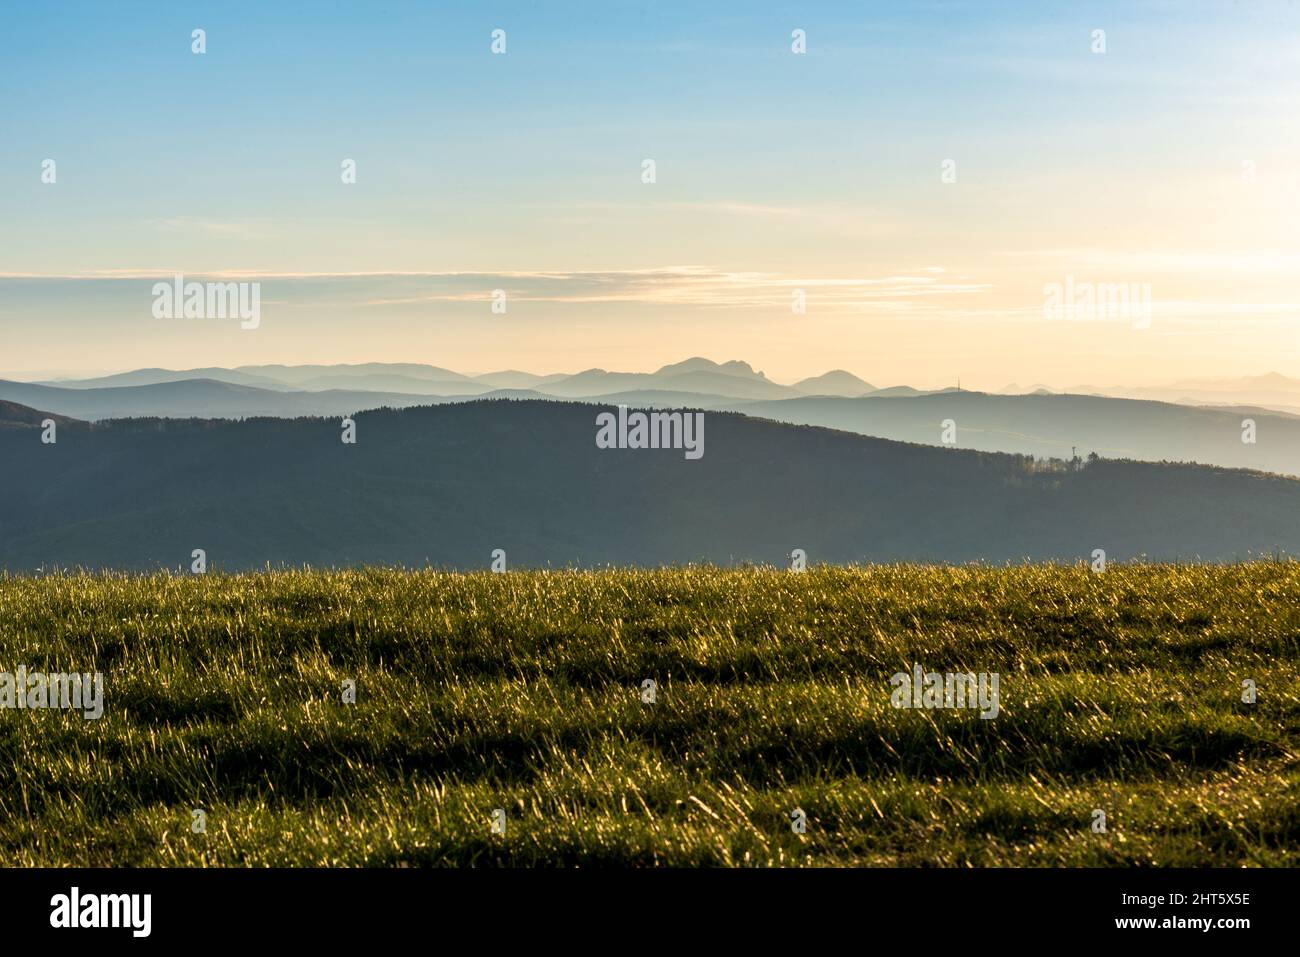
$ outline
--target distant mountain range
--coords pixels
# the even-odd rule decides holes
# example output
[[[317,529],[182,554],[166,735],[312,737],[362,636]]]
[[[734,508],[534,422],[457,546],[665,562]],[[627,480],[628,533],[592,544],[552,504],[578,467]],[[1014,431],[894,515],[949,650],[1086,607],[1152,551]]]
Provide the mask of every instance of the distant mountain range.
[[[269,365],[177,371],[149,369],[86,380],[27,383],[0,380],[0,399],[86,421],[128,417],[215,418],[342,416],[379,407],[401,408],[485,398],[580,400],[601,405],[672,408],[688,407],[737,412],[794,424],[825,426],[872,436],[933,445],[942,445],[948,419],[956,447],[1063,458],[1095,452],[1102,457],[1193,462],[1300,475],[1300,417],[1262,405],[1205,405],[1095,394],[1055,394],[1037,385],[1027,394],[989,394],[949,389],[928,392],[904,386],[879,388],[841,369],[783,386],[743,362],[694,358],[647,373],[623,373],[594,369],[571,375],[539,375],[513,370],[474,376],[423,364]],[[1271,375],[1242,380],[1176,383],[1162,391],[1192,397],[1230,396],[1279,399],[1291,396],[1300,410],[1300,381]],[[1242,442],[1250,432],[1242,423],[1253,419],[1253,442]]]
[[[578,398],[641,390],[716,394],[732,398],[770,399],[811,395],[864,395],[876,391],[872,385],[840,369],[787,387],[774,382],[742,361],[718,363],[702,358],[694,358],[662,367],[654,373],[624,373],[593,369],[573,374],[540,375],[511,370],[472,377],[430,365],[382,363],[286,366],[282,365],[244,366],[232,369],[210,367],[188,370],[144,369],[92,379],[51,381],[34,384],[80,390],[146,386],[183,381],[208,380],[275,391],[311,391],[342,390],[433,396],[473,396],[500,389],[533,389],[555,397]]]
[[[1136,558],[1224,560],[1281,551],[1300,554],[1300,480],[1203,466],[1101,461],[1070,469],[1043,469],[1024,457],[909,444],[713,411],[704,413],[704,455],[691,461],[678,449],[598,449],[595,407],[588,403],[474,400],[426,407],[363,412],[355,417],[356,445],[342,443],[340,421],[320,418],[187,421],[147,419],[61,424],[56,444],[41,444],[37,412],[3,408],[0,442],[4,494],[0,496],[0,567],[13,571],[55,567],[189,568],[193,549],[204,549],[211,568],[246,569],[271,564],[353,565],[367,563],[485,568],[498,547],[512,566],[752,562],[787,565],[792,549],[804,549],[811,561],[1090,560],[1098,547],[1112,560]]]
[[[60,379],[32,383],[0,381],[6,390],[24,384],[86,391],[209,380],[276,392],[322,392],[331,391],[460,398],[483,395],[500,390],[529,390],[545,396],[567,398],[601,398],[616,394],[654,393],[684,393],[738,399],[781,399],[807,396],[880,397],[943,394],[960,389],[918,390],[905,385],[879,388],[844,370],[835,370],[787,385],[776,383],[743,361],[716,362],[698,357],[665,366],[653,373],[624,373],[592,368],[575,374],[541,374],[509,370],[473,376],[426,364],[382,363],[319,365],[259,365],[232,368],[210,367],[185,370],[145,369],[87,379]],[[1249,407],[1300,414],[1300,380],[1274,373],[1234,379],[1189,380],[1161,386],[1139,387],[1079,385],[1057,390],[1038,383],[1025,388],[1013,382],[996,393],[1001,395],[1062,394],[1134,398],[1213,407]],[[111,406],[111,396],[101,393],[98,401],[85,403],[89,418],[101,417],[99,405]],[[229,417],[220,408],[208,414]]]

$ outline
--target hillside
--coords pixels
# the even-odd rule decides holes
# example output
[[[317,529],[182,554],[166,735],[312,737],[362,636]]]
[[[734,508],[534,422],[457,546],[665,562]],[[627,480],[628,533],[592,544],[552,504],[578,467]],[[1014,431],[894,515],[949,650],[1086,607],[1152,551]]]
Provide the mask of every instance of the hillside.
[[[0,460],[6,463],[0,504],[0,564],[12,570],[54,566],[188,567],[192,549],[204,548],[215,568],[255,568],[270,563],[337,565],[372,563],[482,568],[499,547],[515,566],[759,562],[785,564],[793,547],[817,561],[1082,560],[1103,547],[1112,561],[1135,557],[1230,560],[1280,549],[1300,554],[1300,481],[1197,466],[1101,462],[1077,472],[1040,472],[1014,456],[919,446],[714,412],[705,414],[704,456],[691,462],[681,450],[598,449],[593,405],[497,400],[361,413],[356,417],[358,444],[342,444],[339,420],[125,421],[64,428],[56,446],[43,446],[22,432],[0,433]]]
[[[80,419],[91,420],[135,417],[198,418],[236,418],[256,416],[290,417],[316,415],[345,415],[363,408],[424,404],[433,400],[423,395],[341,390],[315,392],[268,389],[209,379],[184,379],[128,386],[69,388],[0,380],[0,398]]]
[[[377,364],[355,366],[247,367],[292,378],[269,389],[216,379],[172,379],[131,386],[101,387],[85,382],[53,386],[0,380],[0,398],[84,420],[133,417],[210,418],[341,416],[382,407],[400,408],[483,398],[556,398],[558,392],[573,400],[597,404],[730,410],[795,424],[814,425],[914,443],[940,445],[944,419],[956,422],[958,447],[1032,455],[1041,458],[1069,458],[1074,447],[1082,457],[1094,452],[1108,458],[1188,462],[1300,475],[1300,417],[1258,408],[1203,408],[1164,402],[1085,395],[999,395],[953,390],[925,393],[901,386],[860,394],[867,383],[837,372],[798,384],[823,394],[803,395],[766,379],[743,363],[714,364],[697,358],[644,376],[591,370],[574,376],[541,378],[507,371],[471,380],[432,366],[395,366],[409,374],[373,371]],[[1242,443],[1242,423],[1247,417],[1255,420],[1255,443]],[[142,370],[141,377],[157,379],[159,370]]]
[[[63,416],[55,415],[12,402],[0,400],[0,428],[39,428],[44,420],[51,419],[61,426],[71,423],[73,420]]]
[[[927,395],[891,396],[881,392],[862,398],[809,397],[773,402],[723,402],[715,406],[795,424],[816,425],[903,441],[940,445],[945,419],[956,423],[956,447],[1069,459],[1074,447],[1082,457],[1094,452],[1105,458],[1193,462],[1300,476],[1300,418],[1257,409],[1207,409],[1161,402],[1078,395],[1033,394],[1012,396],[952,391]],[[1248,417],[1255,421],[1255,443],[1243,443],[1243,420]]]

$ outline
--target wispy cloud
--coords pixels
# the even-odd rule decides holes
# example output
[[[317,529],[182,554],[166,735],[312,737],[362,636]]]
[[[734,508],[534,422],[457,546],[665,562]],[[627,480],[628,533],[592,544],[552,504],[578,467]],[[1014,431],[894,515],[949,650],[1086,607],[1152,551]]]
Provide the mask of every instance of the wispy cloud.
[[[492,274],[441,274],[430,289],[398,296],[383,296],[362,303],[369,306],[403,305],[422,302],[487,300],[493,289],[504,289],[512,300],[566,303],[625,303],[726,308],[788,306],[796,290],[803,290],[809,299],[840,306],[896,304],[900,301],[981,291],[989,287],[966,278],[948,279],[938,267],[925,267],[914,274],[873,277],[801,277],[762,272],[737,272],[690,265],[638,270],[548,272],[519,272]]]
[[[173,269],[125,269],[99,270],[71,276],[0,274],[0,279],[41,279],[51,281],[160,281],[182,273],[187,279],[307,284],[328,289],[335,304],[377,308],[425,303],[487,301],[495,289],[504,289],[511,301],[587,304],[616,303],[727,308],[789,306],[796,291],[802,290],[810,302],[843,308],[894,306],[916,309],[918,301],[986,291],[990,286],[966,276],[950,277],[941,266],[926,265],[904,273],[876,276],[840,277],[797,276],[755,271],[728,271],[696,264],[643,269],[558,271],[336,273],[235,271],[197,272]]]
[[[554,211],[560,221],[588,223],[616,215],[622,222],[634,218],[639,221],[669,218],[675,222],[687,217],[703,220],[747,220],[757,225],[783,229],[797,226],[809,229],[849,234],[865,237],[884,238],[899,233],[901,226],[883,210],[858,204],[828,203],[775,204],[732,199],[712,200],[678,200],[636,203],[591,201],[536,204],[537,208]]]
[[[1084,248],[1046,248],[999,251],[995,255],[1031,261],[1048,261],[1077,269],[1104,269],[1123,272],[1170,273],[1182,272],[1194,275],[1246,272],[1273,272],[1293,275],[1300,271],[1300,252],[1280,249],[1232,249],[1185,251]]]

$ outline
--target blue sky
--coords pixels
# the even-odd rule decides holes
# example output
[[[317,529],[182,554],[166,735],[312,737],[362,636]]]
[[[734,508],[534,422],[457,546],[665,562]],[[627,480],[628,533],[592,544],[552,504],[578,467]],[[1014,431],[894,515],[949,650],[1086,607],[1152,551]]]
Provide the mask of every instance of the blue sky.
[[[433,4],[55,3],[6,7],[0,39],[0,223],[0,369],[8,372],[305,361],[421,360],[474,372],[511,366],[558,372],[593,366],[644,369],[693,354],[746,359],[785,379],[845,366],[871,380],[945,384],[957,375],[992,388],[1014,379],[1085,381],[1100,363],[1120,382],[1181,375],[1300,373],[1299,208],[1300,4],[1272,3]],[[264,282],[265,322],[253,333],[206,324],[164,328],[149,314],[151,280],[179,272]],[[1044,320],[1043,287],[1068,275],[1099,283],[1148,283],[1154,305],[1151,329]],[[510,313],[493,317],[486,300],[494,287],[509,291]],[[793,316],[787,300],[793,288],[808,290],[808,312]],[[808,54],[792,55],[790,32],[806,30]],[[507,30],[506,55],[489,51],[494,28]],[[357,161],[357,183],[340,183],[342,159]],[[57,184],[40,182],[43,159],[57,160]],[[207,31],[207,53],[190,52],[192,29]],[[640,182],[643,159],[656,160],[656,183]],[[956,161],[957,182],[940,182],[942,160]],[[1106,53],[1091,52],[1092,30],[1106,30]]]

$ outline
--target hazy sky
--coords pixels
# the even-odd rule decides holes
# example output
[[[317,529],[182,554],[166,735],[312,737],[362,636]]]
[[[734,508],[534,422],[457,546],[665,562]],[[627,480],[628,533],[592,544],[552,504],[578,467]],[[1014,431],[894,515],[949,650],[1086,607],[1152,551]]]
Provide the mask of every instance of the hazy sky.
[[[595,366],[641,372],[691,355],[744,359],[781,381],[843,367],[879,385],[1129,384],[1274,371],[1300,377],[1300,3],[1286,2],[1057,3],[1026,3],[74,3],[8,4],[0,19],[0,370],[10,374],[287,362],[423,361],[472,373],[512,367],[547,373]],[[154,318],[152,283],[175,274],[261,283],[261,323]],[[1131,316],[1046,315],[1050,284],[1134,284]],[[506,314],[492,313],[491,290],[506,290]],[[206,30],[207,53],[191,52],[193,29]],[[792,53],[792,30],[806,31],[807,54]],[[491,32],[506,30],[506,54],[493,55]],[[342,183],[343,160],[356,160],[356,183]],[[55,160],[56,182],[41,182],[44,160]],[[645,159],[654,160],[656,182],[642,182]]]

